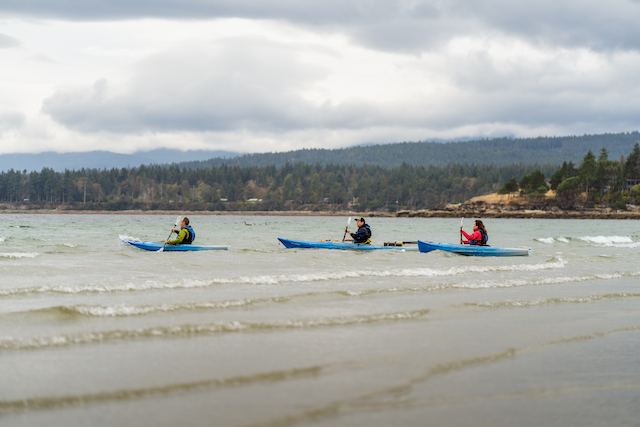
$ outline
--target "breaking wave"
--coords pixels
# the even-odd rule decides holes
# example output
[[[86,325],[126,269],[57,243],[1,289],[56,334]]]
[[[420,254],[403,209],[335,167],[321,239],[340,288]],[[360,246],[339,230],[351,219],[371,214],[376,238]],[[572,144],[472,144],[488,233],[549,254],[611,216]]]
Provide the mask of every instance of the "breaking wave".
[[[331,368],[331,365],[319,365],[302,368],[267,372],[250,375],[229,377],[225,378],[206,379],[193,382],[175,383],[154,387],[100,392],[91,394],[72,395],[49,397],[40,397],[17,400],[8,400],[0,401],[0,410],[41,410],[79,405],[86,405],[91,403],[126,400],[158,395],[165,395],[208,388],[234,386],[246,384],[284,381],[301,377],[317,375],[327,368]]]
[[[146,315],[156,313],[162,313],[180,311],[187,311],[236,308],[245,307],[263,303],[279,303],[288,302],[295,297],[273,297],[271,298],[255,299],[233,300],[214,302],[184,303],[176,304],[165,304],[140,306],[121,304],[112,306],[94,305],[59,306],[35,311],[40,313],[47,312],[52,312],[68,316],[78,315],[82,316],[101,317],[122,317]],[[310,294],[302,294],[306,297]]]
[[[549,244],[550,244],[554,243],[555,239],[553,237],[550,237],[546,238],[542,238],[534,239],[542,243]]]
[[[23,253],[16,252],[12,253],[0,253],[0,258],[16,259],[25,258],[34,258],[40,255],[38,254],[40,253]]]
[[[356,290],[346,290],[323,292],[311,292],[285,296],[251,299],[229,300],[224,301],[150,305],[130,305],[122,304],[110,306],[96,305],[59,306],[31,311],[33,313],[51,313],[55,315],[70,316],[107,317],[123,317],[147,315],[157,313],[167,313],[179,311],[216,310],[239,308],[261,304],[280,303],[286,303],[301,299],[305,299],[317,297],[325,298],[332,295],[347,297],[362,297],[375,294],[429,292],[450,289],[483,289],[549,285],[596,280],[613,280],[625,277],[640,277],[640,272],[623,272],[625,273],[598,274],[575,276],[564,276],[541,279],[524,280],[508,280],[499,282],[491,281],[469,282],[464,283],[428,285],[424,286],[383,288]]]
[[[542,243],[547,244],[552,244],[556,242],[566,243],[570,243],[568,239],[564,237],[549,237],[547,238],[543,238],[533,239]]]
[[[480,289],[503,288],[509,288],[527,286],[536,286],[549,285],[596,280],[613,280],[625,277],[640,277],[640,272],[623,272],[625,273],[597,274],[577,276],[567,276],[553,277],[541,279],[522,279],[499,281],[485,281],[469,282],[449,284],[431,285],[423,287],[419,287],[382,289],[371,289],[359,291],[344,291],[348,296],[360,296],[377,293],[394,292],[407,292],[434,291],[448,289]]]
[[[115,285],[78,285],[74,286],[66,285],[46,286],[0,290],[0,296],[49,293],[66,293],[70,294],[85,293],[98,293],[168,289],[193,288],[201,288],[219,285],[277,285],[285,283],[299,283],[355,279],[365,277],[423,277],[427,278],[463,275],[471,273],[522,271],[534,271],[560,269],[567,265],[567,261],[559,257],[546,262],[537,264],[521,264],[486,266],[466,266],[441,269],[429,268],[410,268],[402,269],[345,271],[326,273],[315,273],[284,275],[243,276],[227,278],[220,278],[200,280],[187,279],[177,282],[162,283],[162,282],[149,281],[142,283],[130,283]]]
[[[570,243],[571,240],[577,240],[583,242],[609,247],[640,247],[640,242],[634,242],[631,236],[584,236],[580,237],[571,238],[561,237],[550,237],[533,239],[544,244],[553,244],[557,242],[564,243]]]
[[[600,245],[608,247],[627,247],[631,248],[636,247],[640,247],[640,242],[633,242],[632,238],[628,236],[584,236],[578,238],[579,240],[590,243],[594,243]]]
[[[603,246],[625,248],[633,248],[640,247],[640,242],[634,242],[632,236],[583,236],[581,237],[542,237],[535,240],[546,245],[551,245],[557,242],[564,243],[570,243],[571,240],[577,240],[583,242],[590,243]]]
[[[472,288],[476,288],[480,289],[484,288],[513,287],[518,287],[532,285],[544,285],[557,284],[595,280],[611,280],[626,277],[640,276],[640,273],[612,273],[610,274],[598,274],[578,276],[551,277],[549,278],[529,280],[525,279],[508,280],[503,282],[483,281],[479,281],[475,283],[468,283],[451,285],[451,287]]]
[[[472,306],[493,308],[510,307],[532,307],[553,304],[566,304],[587,303],[613,299],[638,298],[640,294],[634,293],[614,293],[616,294],[595,295],[576,297],[561,297],[521,301],[482,302],[480,303],[466,303],[465,306]]]
[[[415,311],[329,318],[269,321],[259,323],[238,321],[222,322],[207,324],[191,324],[140,329],[100,331],[54,336],[16,338],[9,338],[0,340],[0,350],[30,350],[54,347],[64,347],[74,345],[143,338],[176,337],[185,337],[208,334],[246,332],[268,330],[306,329],[309,328],[339,326],[374,323],[388,321],[397,321],[418,319],[428,315],[429,309]]]

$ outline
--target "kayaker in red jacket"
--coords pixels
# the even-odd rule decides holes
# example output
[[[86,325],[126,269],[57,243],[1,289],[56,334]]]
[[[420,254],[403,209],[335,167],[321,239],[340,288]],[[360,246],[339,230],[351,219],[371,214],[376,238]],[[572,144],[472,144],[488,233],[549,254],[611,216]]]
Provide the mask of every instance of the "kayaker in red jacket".
[[[469,240],[461,240],[463,244],[480,245],[487,245],[488,235],[486,229],[481,220],[475,220],[473,228],[473,233],[470,235],[461,229],[461,233]]]

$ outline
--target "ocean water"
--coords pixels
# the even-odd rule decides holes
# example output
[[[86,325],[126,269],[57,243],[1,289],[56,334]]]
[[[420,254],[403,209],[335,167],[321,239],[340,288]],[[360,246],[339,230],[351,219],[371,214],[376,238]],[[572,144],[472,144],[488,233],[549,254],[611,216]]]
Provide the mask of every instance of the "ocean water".
[[[531,247],[533,256],[508,258],[465,257],[438,252],[303,250],[284,249],[276,237],[304,240],[340,239],[348,218],[268,216],[190,216],[199,244],[230,244],[233,250],[185,253],[145,252],[120,243],[120,236],[159,241],[165,240],[176,217],[163,215],[87,215],[3,214],[0,232],[0,426],[282,426],[499,426],[640,426],[640,225],[637,221],[485,219],[492,246]],[[458,241],[460,219],[370,218],[374,243],[402,240]],[[470,232],[473,219],[465,219],[465,229]]]

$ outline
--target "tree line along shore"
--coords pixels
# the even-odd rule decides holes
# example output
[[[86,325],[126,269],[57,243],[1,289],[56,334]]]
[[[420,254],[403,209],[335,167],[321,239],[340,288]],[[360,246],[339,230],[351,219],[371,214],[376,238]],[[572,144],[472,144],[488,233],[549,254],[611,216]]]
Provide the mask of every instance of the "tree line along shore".
[[[59,172],[44,168],[41,172],[9,171],[0,173],[0,209],[6,212],[28,211],[163,212],[257,213],[296,212],[314,214],[339,214],[343,212],[364,212],[377,216],[413,216],[458,215],[462,213],[521,217],[525,215],[536,215],[573,217],[577,215],[610,217],[611,213],[633,215],[640,200],[640,148],[637,142],[628,155],[617,160],[609,159],[607,150],[603,147],[597,158],[590,150],[578,166],[569,161],[559,165],[530,165],[516,164],[504,166],[465,164],[453,164],[443,167],[402,165],[393,169],[372,165],[327,165],[298,163],[281,166],[226,166],[189,168],[172,165],[141,166],[137,168],[87,169]],[[500,201],[488,201],[473,198],[495,192]]]

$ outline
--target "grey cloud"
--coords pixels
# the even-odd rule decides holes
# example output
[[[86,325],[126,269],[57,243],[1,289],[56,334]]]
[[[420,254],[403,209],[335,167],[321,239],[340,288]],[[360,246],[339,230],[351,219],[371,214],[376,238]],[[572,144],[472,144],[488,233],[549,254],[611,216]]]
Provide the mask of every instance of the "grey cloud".
[[[504,0],[488,0],[481,2],[470,0],[459,0],[454,7],[461,12],[461,17],[478,20],[487,28],[491,28],[524,38],[548,44],[572,47],[585,47],[599,50],[616,49],[640,49],[640,34],[637,30],[637,23],[640,18],[640,5],[626,0],[611,0],[607,2],[596,0],[541,0],[534,2],[516,2]]]
[[[467,126],[497,124],[510,124],[516,126],[538,127],[542,128],[552,126],[565,129],[581,125],[583,129],[592,129],[597,126],[610,129],[637,129],[640,110],[640,102],[629,102],[629,98],[640,95],[640,91],[636,86],[631,94],[622,88],[606,91],[595,89],[591,91],[580,91],[569,88],[554,91],[539,84],[540,90],[536,92],[536,85],[522,85],[520,90],[488,91],[469,90],[445,103],[424,111],[425,124],[434,129],[445,130],[463,125]]]
[[[4,113],[0,112],[0,132],[4,132],[9,130],[18,128],[25,124],[26,118],[25,114],[21,112],[6,112]]]
[[[315,106],[299,95],[327,73],[321,67],[300,63],[293,48],[260,39],[237,38],[198,45],[193,45],[155,55],[138,63],[132,71],[133,75],[124,87],[112,85],[105,79],[98,80],[92,86],[60,89],[43,102],[43,111],[60,123],[70,128],[86,132],[201,131],[249,130],[258,131],[273,131],[320,127],[359,127],[366,121],[372,107],[358,103]]]
[[[640,4],[626,0],[613,0],[606,2],[595,0],[542,0],[534,2],[522,2],[507,0],[451,0],[446,2],[430,1],[417,3],[414,7],[388,9],[366,19],[353,20],[342,29],[353,36],[355,40],[369,47],[382,50],[427,51],[436,49],[457,36],[489,36],[499,34],[509,37],[517,37],[535,44],[573,48],[587,48],[601,51],[614,50],[640,50],[640,33],[637,28],[640,17]]]
[[[114,20],[148,18],[189,19],[205,19],[225,17],[240,17],[262,19],[284,19],[294,21],[324,23],[342,22],[373,14],[382,8],[386,10],[395,8],[394,2],[372,2],[368,0],[326,0],[322,2],[297,0],[275,0],[267,2],[258,2],[251,0],[211,0],[207,1],[195,0],[98,0],[89,2],[78,0],[4,0],[0,6],[0,12],[13,15],[74,20]]]
[[[443,57],[437,73],[448,77],[448,83],[455,88],[440,99],[437,104],[425,102],[414,111],[406,109],[408,117],[404,124],[420,124],[431,129],[443,131],[461,126],[492,125],[507,125],[545,128],[551,126],[560,129],[567,129],[573,125],[573,129],[637,129],[640,112],[640,85],[637,79],[640,66],[636,55],[599,55],[592,53],[544,51],[531,53],[536,57],[532,62],[515,60],[505,62],[481,49],[464,55]],[[589,63],[587,68],[575,64],[578,62]]]
[[[19,47],[21,44],[19,40],[17,39],[4,34],[0,33],[0,49],[5,48],[10,48]]]
[[[577,46],[602,50],[615,49],[640,49],[640,34],[637,30],[637,23],[640,19],[640,5],[637,1],[623,0],[542,0],[534,2],[522,2],[510,0],[451,0],[444,2],[437,0],[414,1],[410,0],[373,1],[369,0],[327,0],[323,1],[279,0],[257,2],[253,0],[213,0],[204,2],[199,0],[97,0],[92,2],[61,0],[4,0],[0,6],[0,11],[4,14],[75,20],[112,20],[154,17],[172,19],[207,19],[231,17],[284,20],[300,25],[323,27],[350,35],[355,41],[375,49],[411,51],[430,50],[458,35],[477,35],[498,32],[540,43],[573,47]]]
[[[426,128],[443,130],[464,126],[499,124],[564,128],[572,124],[584,124],[589,128],[606,124],[615,129],[636,129],[640,111],[640,86],[636,81],[638,64],[618,59],[587,75],[571,66],[572,60],[557,61],[552,55],[532,66],[516,63],[506,69],[483,52],[445,59],[439,73],[447,76],[456,89],[435,103],[427,99],[381,104],[350,101],[317,105],[302,95],[327,76],[328,70],[300,61],[298,47],[256,38],[236,38],[187,45],[151,56],[135,64],[127,82],[110,82],[102,78],[91,85],[60,89],[44,101],[42,110],[62,125],[83,132],[106,132],[129,133],[189,131],[243,131],[260,134],[312,129],[337,130],[361,130],[382,127]]]

